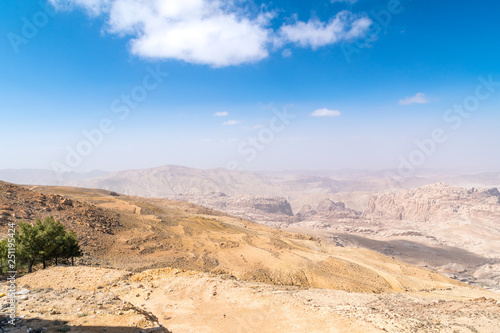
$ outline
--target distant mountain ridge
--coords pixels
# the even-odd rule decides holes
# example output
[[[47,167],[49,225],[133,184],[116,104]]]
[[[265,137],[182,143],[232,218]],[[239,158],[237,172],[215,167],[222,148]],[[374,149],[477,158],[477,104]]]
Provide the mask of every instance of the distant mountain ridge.
[[[247,171],[233,171],[221,168],[205,170],[173,165],[166,165],[160,167],[116,172],[94,171],[87,173],[69,173],[58,175],[50,170],[0,170],[0,180],[21,184],[73,186],[102,189],[135,196],[189,200],[201,204],[212,197],[211,193],[221,193],[234,199],[244,196],[285,198],[289,202],[293,212],[298,213],[306,204],[315,207],[326,199],[336,202],[344,202],[347,208],[363,212],[371,195],[413,189],[432,184],[442,182],[457,186],[500,187],[500,173],[457,174],[443,175],[436,171],[428,170],[418,171],[414,176],[397,181],[386,177],[390,170],[375,171],[357,170],[322,171],[251,172]],[[349,195],[353,192],[358,192],[357,196]],[[218,203],[215,207],[222,209]]]
[[[68,173],[57,173],[53,170],[39,169],[0,169],[0,180],[17,184],[38,185],[54,185],[54,186],[67,184],[72,182],[85,180],[103,176],[110,173],[109,172],[100,170],[95,170],[85,173],[70,172]]]

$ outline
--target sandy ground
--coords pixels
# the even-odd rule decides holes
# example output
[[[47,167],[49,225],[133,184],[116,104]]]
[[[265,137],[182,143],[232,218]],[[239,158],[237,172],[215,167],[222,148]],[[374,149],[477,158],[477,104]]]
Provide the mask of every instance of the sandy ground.
[[[28,328],[47,327],[49,332],[56,332],[67,324],[72,332],[138,332],[142,331],[173,332],[373,332],[497,332],[500,325],[500,295],[482,289],[449,285],[446,289],[414,293],[353,293],[337,290],[303,288],[239,281],[231,277],[176,269],[157,269],[132,275],[128,272],[86,267],[54,267],[18,279],[18,286],[30,290],[25,299],[20,299],[17,307],[18,315],[24,317],[18,328],[11,328],[10,332],[26,332]]]

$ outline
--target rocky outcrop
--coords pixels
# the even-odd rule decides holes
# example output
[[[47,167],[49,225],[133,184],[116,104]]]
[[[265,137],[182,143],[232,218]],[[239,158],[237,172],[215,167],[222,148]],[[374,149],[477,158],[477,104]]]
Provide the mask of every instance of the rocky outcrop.
[[[350,208],[346,207],[345,203],[341,202],[335,202],[329,199],[325,199],[320,202],[315,210],[309,205],[305,205],[302,209],[297,215],[297,217],[300,221],[315,220],[349,219],[358,219],[361,213]]]
[[[204,206],[213,209],[219,210],[229,214],[248,219],[261,223],[271,225],[275,225],[275,223],[290,223],[296,221],[290,204],[287,199],[281,197],[263,196],[250,195],[240,196],[233,196],[220,192],[211,192],[204,194],[182,194],[168,197],[171,199],[186,201]]]
[[[232,210],[245,209],[243,210],[258,211],[264,213],[271,214],[275,214],[289,216],[293,216],[292,209],[289,202],[285,198],[275,197],[242,196],[236,199],[229,204],[228,208]]]
[[[297,213],[297,217],[301,220],[311,220],[317,215],[317,211],[313,209],[314,208],[310,205],[304,205],[301,210],[301,211]]]
[[[423,221],[436,221],[469,220],[475,216],[480,215],[486,215],[500,211],[500,194],[498,189],[479,190],[474,188],[470,189],[466,189],[455,187],[451,187],[443,183],[438,184],[430,185],[414,190],[401,192],[396,194],[392,193],[373,197],[369,200],[368,206],[363,215],[364,218],[374,219],[381,218],[396,220]]]
[[[500,205],[500,192],[497,188],[494,188],[486,190],[484,192],[487,196],[492,197],[497,197],[497,201]]]
[[[0,182],[0,227],[5,227],[9,223],[18,223],[19,221],[32,222],[38,219],[42,220],[47,217],[52,216],[56,219],[61,221],[66,227],[75,231],[84,245],[89,241],[96,238],[98,234],[111,234],[114,227],[120,226],[116,213],[107,211],[94,205],[74,200],[64,196],[52,194],[45,194],[32,191],[20,186],[3,182]]]
[[[334,202],[328,199],[325,199],[318,204],[317,210],[318,214],[327,218],[355,218],[362,214],[354,210],[346,207],[346,205],[342,202]]]

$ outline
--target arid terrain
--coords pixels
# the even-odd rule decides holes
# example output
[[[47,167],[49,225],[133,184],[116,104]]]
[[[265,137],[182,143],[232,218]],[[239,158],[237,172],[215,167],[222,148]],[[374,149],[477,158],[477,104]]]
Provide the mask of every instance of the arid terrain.
[[[160,197],[189,202],[266,225],[309,235],[338,246],[360,247],[370,249],[415,265],[428,267],[461,281],[478,285],[494,290],[500,290],[500,191],[500,175],[495,173],[461,174],[445,173],[429,170],[419,171],[411,177],[401,179],[388,177],[394,171],[356,171],[257,173],[219,169],[203,170],[169,165],[150,169],[122,171],[95,176],[99,171],[86,175],[68,175],[61,182],[90,188],[95,187],[126,194],[153,197]]]
[[[500,2],[359,0],[286,1],[282,0],[38,0],[1,2],[0,83],[1,88],[0,173],[0,333],[88,332],[98,333],[500,333],[500,157],[496,142],[500,142],[500,45],[498,41]]]
[[[364,211],[354,213],[342,205],[326,205],[331,208],[311,210],[303,209],[299,215],[304,216],[303,221],[289,225],[283,229],[305,232],[328,241],[347,246],[359,246],[371,249],[413,264],[428,267],[461,281],[475,284],[494,290],[500,291],[500,194],[496,188],[479,189],[454,187],[441,183],[422,187],[418,189],[371,196]]]
[[[407,265],[366,249],[340,248],[328,245],[310,236],[287,232],[258,224],[185,202],[124,196],[113,192],[62,187],[23,187],[2,183],[2,213],[4,224],[19,219],[30,221],[36,217],[54,216],[79,234],[84,251],[87,255],[81,262],[89,265],[138,271],[150,268],[169,267],[202,271],[233,276],[242,280],[277,284],[310,287],[340,289],[348,291],[371,292],[418,290],[455,282],[431,271]]]
[[[339,290],[308,288],[296,286],[281,286],[237,280],[228,276],[167,268],[146,271],[132,274],[126,271],[89,267],[53,267],[21,278],[18,282],[28,292],[18,305],[19,313],[23,318],[12,332],[26,332],[27,328],[38,329],[45,326],[51,332],[56,332],[67,325],[71,332],[285,332],[481,332],[498,332],[500,296],[485,290],[455,285],[415,292],[353,293]]]
[[[389,253],[385,255],[366,248],[382,246],[373,239],[371,245],[352,234],[328,238],[329,229],[325,229],[316,237],[270,227],[191,203],[123,195],[116,192],[68,187],[28,186],[0,183],[0,213],[3,233],[8,222],[30,221],[52,215],[77,232],[85,254],[74,267],[60,266],[38,271],[18,279],[18,288],[24,290],[18,306],[19,315],[23,316],[13,333],[46,327],[54,332],[68,324],[72,331],[91,332],[133,332],[141,330],[183,332],[362,332],[404,332],[413,331],[436,332],[495,332],[500,322],[498,301],[499,294],[446,277],[428,268],[405,263]],[[344,205],[325,204],[325,209],[335,208],[352,212]]]

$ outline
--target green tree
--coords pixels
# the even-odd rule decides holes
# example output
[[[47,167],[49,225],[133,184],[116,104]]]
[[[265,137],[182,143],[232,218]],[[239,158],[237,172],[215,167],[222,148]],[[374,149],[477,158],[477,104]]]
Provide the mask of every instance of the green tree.
[[[7,239],[2,239],[4,240],[0,241],[0,274],[3,274],[4,269],[4,262],[7,263],[8,261],[7,257],[8,251],[8,244]]]
[[[84,254],[81,251],[77,238],[76,233],[72,230],[70,230],[67,234],[64,240],[65,240],[64,247],[64,252],[63,257],[67,259],[71,258],[71,262],[74,267],[74,258],[76,257],[80,257]]]
[[[32,266],[38,262],[42,262],[44,270],[47,266],[47,262],[55,258],[56,265],[59,258],[71,259],[74,265],[74,259],[72,258],[82,256],[76,234],[72,231],[67,232],[64,226],[60,221],[56,221],[53,217],[48,217],[43,222],[38,219],[33,225],[23,222],[19,223],[19,231],[16,236],[16,241],[18,248],[18,261],[27,263],[29,273],[32,273]]]
[[[43,267],[45,270],[47,261],[55,259],[57,265],[57,259],[64,255],[65,250],[65,246],[67,234],[64,225],[60,221],[56,221],[53,217],[49,217],[44,220],[40,225],[41,240],[40,244],[39,254],[41,262],[42,260]]]
[[[37,220],[34,225],[24,222],[19,223],[18,227],[20,231],[15,235],[17,247],[17,261],[23,261],[27,263],[28,271],[30,274],[32,271],[32,267],[36,262],[39,257],[40,245],[41,245],[40,234],[41,221]]]

